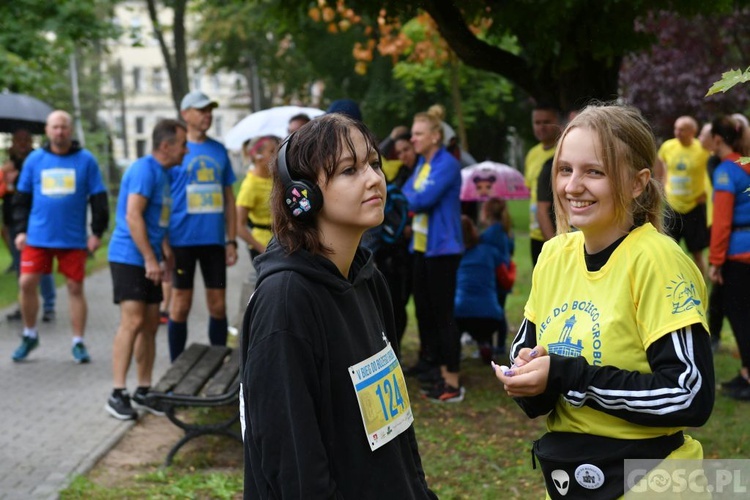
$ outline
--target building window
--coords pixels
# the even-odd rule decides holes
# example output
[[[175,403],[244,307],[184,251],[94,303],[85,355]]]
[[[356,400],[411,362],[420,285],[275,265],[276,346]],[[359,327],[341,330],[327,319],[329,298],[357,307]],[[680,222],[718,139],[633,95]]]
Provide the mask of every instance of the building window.
[[[138,158],[142,157],[146,155],[146,140],[142,139],[138,139],[140,140],[136,140],[136,155]]]
[[[164,87],[163,82],[163,74],[162,69],[157,67],[158,68],[153,68],[152,82],[154,91],[158,92],[162,92]]]
[[[217,93],[220,91],[221,87],[221,80],[219,75],[213,75],[211,79],[212,83],[212,90]]]
[[[122,138],[123,136],[124,124],[124,117],[121,115],[115,117],[114,124],[114,133],[116,138]]]
[[[145,129],[144,122],[144,117],[136,117],[135,122],[136,133],[139,134],[143,134]]]
[[[141,68],[139,67],[133,67],[132,72],[133,84],[133,88],[135,92],[141,91]]]

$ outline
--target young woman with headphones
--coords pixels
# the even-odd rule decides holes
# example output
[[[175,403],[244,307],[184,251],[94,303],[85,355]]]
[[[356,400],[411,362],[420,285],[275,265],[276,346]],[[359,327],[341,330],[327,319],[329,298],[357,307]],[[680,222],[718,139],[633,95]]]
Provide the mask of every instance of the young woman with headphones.
[[[258,271],[257,287],[245,314],[241,339],[242,383],[241,400],[245,455],[245,498],[437,498],[427,487],[415,439],[412,411],[398,355],[398,344],[393,313],[386,281],[375,267],[371,253],[359,246],[364,231],[382,223],[386,188],[374,137],[361,122],[339,114],[327,114],[301,127],[279,147],[271,199],[274,239],[254,262]]]

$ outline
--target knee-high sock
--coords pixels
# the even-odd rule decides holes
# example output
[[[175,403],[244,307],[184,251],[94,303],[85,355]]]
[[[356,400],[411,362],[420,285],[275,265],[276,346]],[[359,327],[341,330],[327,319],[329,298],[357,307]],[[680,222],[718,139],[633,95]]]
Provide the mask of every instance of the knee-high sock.
[[[168,323],[168,341],[170,353],[170,358],[172,362],[184,351],[187,338],[187,322],[175,322],[170,319]]]
[[[208,333],[211,346],[212,345],[219,345],[224,346],[227,342],[228,320],[225,318],[218,319],[213,317],[209,317],[209,324]]]

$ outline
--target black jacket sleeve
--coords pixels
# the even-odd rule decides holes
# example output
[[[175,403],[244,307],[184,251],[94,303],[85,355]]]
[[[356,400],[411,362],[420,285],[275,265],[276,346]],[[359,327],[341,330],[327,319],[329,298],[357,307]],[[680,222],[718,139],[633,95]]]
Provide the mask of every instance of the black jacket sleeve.
[[[560,394],[547,390],[544,393],[533,397],[513,398],[529,418],[535,418],[539,416],[548,414],[554,408]],[[536,327],[534,323],[525,318],[511,346],[510,353],[510,363],[512,366],[513,361],[517,356],[519,351],[524,347],[533,348],[537,345],[536,336]]]
[[[26,233],[27,231],[32,202],[32,193],[23,192],[17,191],[12,200],[12,221],[15,234]]]
[[[109,210],[108,199],[106,191],[98,193],[94,194],[89,197],[89,201],[92,213],[91,229],[93,234],[100,238],[109,226]]]
[[[547,391],[561,395],[571,405],[580,407],[585,405],[636,424],[666,427],[689,426],[702,426],[711,414],[715,395],[713,362],[709,336],[701,324],[694,324],[661,337],[650,346],[646,353],[652,373],[643,373],[625,370],[612,366],[592,366],[582,357],[568,358],[552,354]]]

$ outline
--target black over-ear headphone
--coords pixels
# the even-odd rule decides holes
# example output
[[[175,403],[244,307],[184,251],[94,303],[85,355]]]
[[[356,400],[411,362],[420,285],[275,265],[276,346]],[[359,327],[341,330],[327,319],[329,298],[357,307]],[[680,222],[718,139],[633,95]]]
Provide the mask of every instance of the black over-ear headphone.
[[[286,161],[286,154],[289,143],[289,138],[280,147],[277,158],[277,165],[279,177],[284,189],[285,204],[291,212],[293,216],[303,220],[309,219],[317,213],[321,208],[323,204],[323,197],[318,185],[305,180],[295,180],[291,178]]]

